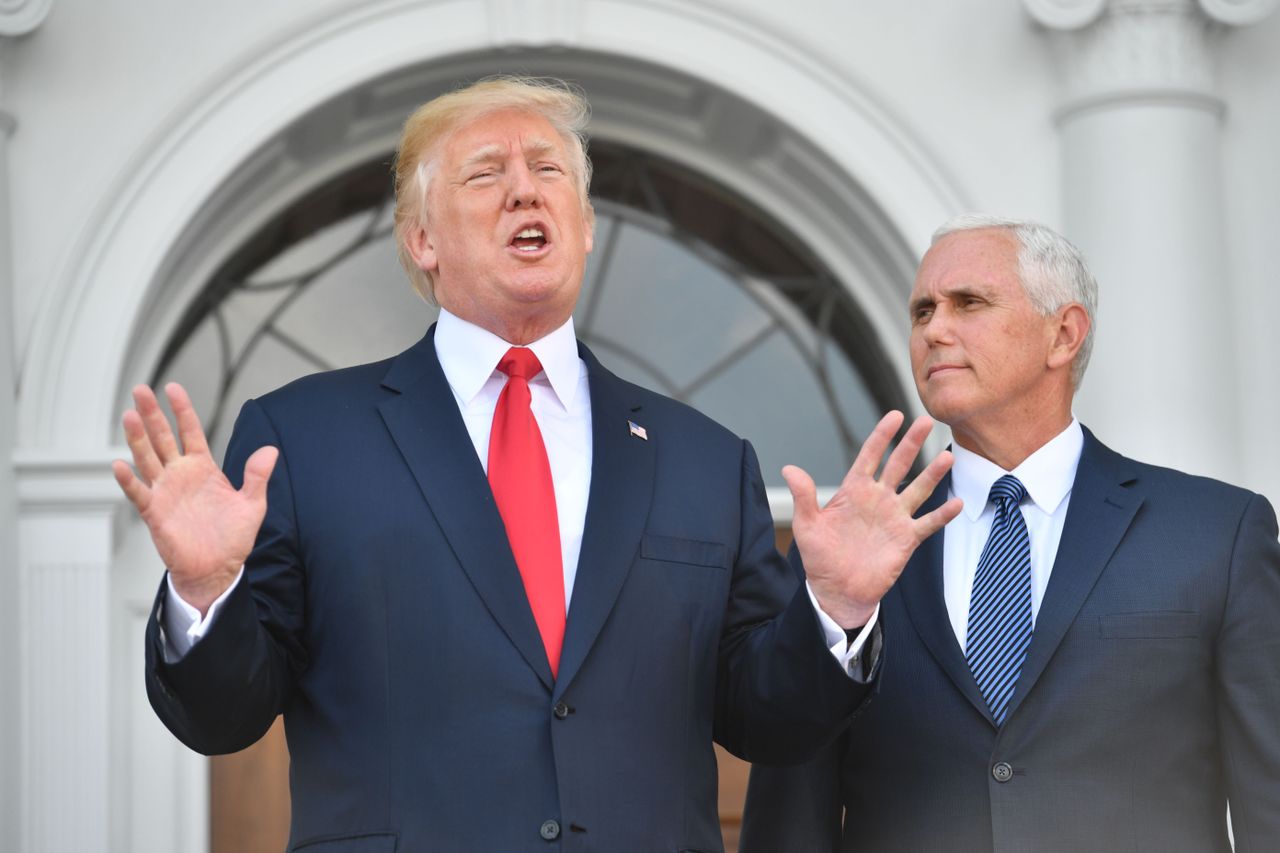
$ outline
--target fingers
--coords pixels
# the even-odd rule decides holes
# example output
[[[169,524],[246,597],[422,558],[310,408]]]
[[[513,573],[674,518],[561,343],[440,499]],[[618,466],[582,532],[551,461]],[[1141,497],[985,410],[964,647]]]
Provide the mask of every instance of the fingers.
[[[151,388],[145,385],[134,386],[133,394],[136,410],[141,419],[148,440],[161,465],[165,464],[180,455],[176,440],[168,422]]]
[[[890,488],[895,488],[904,480],[931,430],[933,425],[932,419],[927,416],[921,416],[916,419],[888,458],[881,475],[881,481]]]
[[[244,496],[253,500],[265,500],[267,485],[271,474],[278,460],[279,452],[277,448],[270,446],[264,446],[255,451],[246,461],[241,492]]]
[[[852,477],[859,476],[873,478],[883,456],[904,420],[904,414],[895,410],[887,413],[880,421],[862,445],[845,479],[846,483]]]
[[[922,542],[942,528],[960,514],[963,504],[962,500],[955,496],[936,509],[916,520],[916,530],[918,538]]]
[[[954,455],[949,451],[944,450],[937,455],[915,479],[902,490],[900,497],[912,512],[921,506],[935,490],[951,467],[954,461]]]
[[[206,454],[210,451],[198,416],[185,389],[178,383],[172,382],[165,385],[165,391],[176,419],[183,452],[187,454]]]
[[[123,460],[115,460],[112,464],[112,472],[118,484],[126,496],[140,512],[144,511],[150,500],[150,490],[134,473],[133,469]]]
[[[792,494],[794,505],[792,527],[802,526],[812,520],[818,513],[816,486],[811,476],[801,468],[791,465],[783,466],[781,473]]]
[[[163,471],[163,466],[153,449],[140,416],[134,409],[124,413],[122,420],[125,437],[139,475],[146,484],[153,483]]]
[[[184,453],[209,454],[208,444],[197,414],[186,391],[177,383],[170,383],[164,387],[177,421],[181,443],[180,447],[152,389],[145,385],[139,385],[132,389],[136,410],[126,411],[122,420],[125,434],[139,476],[147,485],[152,484],[163,472],[164,466]]]

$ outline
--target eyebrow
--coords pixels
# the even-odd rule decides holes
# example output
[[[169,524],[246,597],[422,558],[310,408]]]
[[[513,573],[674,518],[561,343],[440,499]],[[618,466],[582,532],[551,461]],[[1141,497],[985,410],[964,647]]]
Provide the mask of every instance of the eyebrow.
[[[940,296],[944,300],[971,297],[982,299],[989,298],[978,288],[965,285],[959,285],[943,291]],[[909,315],[913,315],[920,309],[936,305],[937,300],[928,296],[917,298],[909,303]]]
[[[920,297],[910,302],[908,306],[908,311],[909,315],[913,315],[921,309],[935,304],[935,300],[929,297]]]
[[[492,144],[481,147],[465,159],[461,165],[463,169],[471,167],[480,163],[490,162],[500,158],[505,150],[503,146],[496,144]]]
[[[506,152],[506,146],[496,143],[483,146],[472,153],[462,164],[463,170],[481,163],[491,162],[502,158]],[[532,138],[524,145],[523,152],[526,156],[553,153],[557,150],[556,145],[551,141],[544,138]]]
[[[531,154],[544,155],[557,152],[557,148],[556,144],[550,140],[539,137],[533,137],[524,147],[524,152],[526,155]]]

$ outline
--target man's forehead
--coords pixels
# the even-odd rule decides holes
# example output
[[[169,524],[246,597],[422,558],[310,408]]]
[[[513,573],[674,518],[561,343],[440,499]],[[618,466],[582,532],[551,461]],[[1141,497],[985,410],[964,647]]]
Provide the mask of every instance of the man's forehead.
[[[1018,245],[1013,235],[989,229],[952,233],[943,237],[926,252],[918,271],[915,283],[918,290],[923,284],[932,288],[952,289],[965,283],[986,283],[996,287],[1010,277],[1016,279],[1018,272]]]
[[[456,157],[470,160],[505,156],[517,150],[525,154],[540,154],[560,152],[564,147],[563,142],[544,118],[535,114],[503,112],[481,116],[462,124],[446,139],[445,148]]]

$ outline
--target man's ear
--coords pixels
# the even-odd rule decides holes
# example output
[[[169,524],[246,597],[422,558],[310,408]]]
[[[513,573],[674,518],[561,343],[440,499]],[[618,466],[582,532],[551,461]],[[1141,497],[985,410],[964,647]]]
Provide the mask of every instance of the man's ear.
[[[417,266],[427,272],[435,272],[438,267],[438,261],[431,238],[425,227],[421,225],[417,225],[408,231],[405,237],[405,244],[408,251]]]
[[[1055,368],[1070,365],[1083,343],[1091,326],[1091,321],[1085,308],[1077,303],[1070,303],[1058,309],[1054,315],[1056,321],[1053,328],[1054,336],[1048,358],[1048,367]]]

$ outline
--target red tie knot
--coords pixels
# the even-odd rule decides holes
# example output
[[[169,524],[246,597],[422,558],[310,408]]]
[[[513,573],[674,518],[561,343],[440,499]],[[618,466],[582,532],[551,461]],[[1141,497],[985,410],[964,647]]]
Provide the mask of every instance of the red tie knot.
[[[543,369],[539,360],[532,350],[524,347],[511,347],[498,363],[498,370],[510,377],[523,379],[526,383]]]

